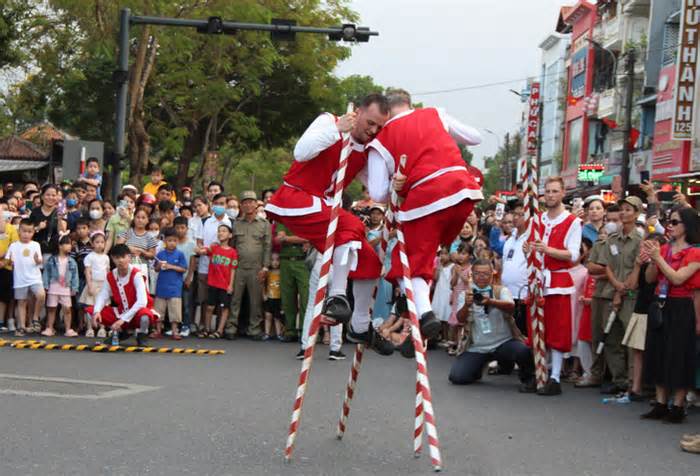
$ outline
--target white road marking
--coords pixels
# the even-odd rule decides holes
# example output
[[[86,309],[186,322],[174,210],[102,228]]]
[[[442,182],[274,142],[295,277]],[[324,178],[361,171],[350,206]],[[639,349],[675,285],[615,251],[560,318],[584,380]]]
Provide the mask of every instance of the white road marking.
[[[25,380],[39,383],[44,382],[54,382],[58,383],[91,385],[112,387],[112,390],[95,389],[95,394],[79,394],[61,393],[46,391],[31,391],[15,389],[8,389],[0,388],[0,394],[9,395],[31,396],[40,397],[51,397],[73,399],[87,399],[94,400],[120,397],[159,389],[161,387],[126,383],[100,381],[94,380],[85,380],[49,377],[8,374],[0,374],[0,379],[5,378],[15,380]]]

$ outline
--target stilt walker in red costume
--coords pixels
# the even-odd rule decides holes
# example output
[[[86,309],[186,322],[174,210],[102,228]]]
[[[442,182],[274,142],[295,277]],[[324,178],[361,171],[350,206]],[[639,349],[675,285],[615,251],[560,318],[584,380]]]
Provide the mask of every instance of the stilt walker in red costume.
[[[367,172],[367,158],[364,145],[376,135],[388,118],[388,108],[385,97],[379,94],[371,94],[363,100],[356,111],[340,117],[327,113],[320,115],[306,130],[295,146],[293,163],[283,179],[283,183],[264,208],[269,218],[283,224],[296,235],[307,240],[322,254],[325,250],[339,156],[343,147],[342,133],[349,133],[353,151],[349,157],[344,183],[347,187],[356,176],[366,182]],[[332,259],[332,270],[328,295],[324,303],[323,314],[326,318],[342,323],[352,320],[349,336],[354,341],[368,341],[370,317],[371,296],[381,271],[381,263],[377,255],[366,239],[364,225],[358,217],[345,210],[340,210],[335,237],[335,246]],[[348,277],[353,278],[354,312],[346,295]]]
[[[564,183],[561,177],[553,176],[545,180],[545,203],[548,211],[542,214],[540,230],[541,241],[526,242],[523,247],[526,254],[530,253],[530,246],[543,258],[544,306],[544,337],[546,348],[550,351],[552,366],[550,376],[545,386],[537,390],[539,395],[549,396],[561,394],[560,377],[564,354],[572,349],[571,295],[575,292],[574,282],[569,271],[579,259],[582,233],[581,221],[566,210],[562,202],[565,192]],[[531,325],[529,325],[530,335],[533,331]],[[531,316],[527,317],[531,322]]]
[[[393,90],[388,95],[391,117],[377,137],[368,144],[368,187],[372,200],[385,203],[393,180],[396,191],[403,200],[397,214],[402,225],[411,273],[411,281],[423,338],[433,338],[440,332],[441,326],[431,308],[428,283],[432,279],[436,253],[440,244],[449,245],[458,234],[476,202],[483,198],[480,188],[468,170],[457,145],[477,145],[482,141],[478,130],[459,122],[442,111],[433,108],[411,109],[411,97],[405,90]],[[401,282],[402,268],[396,246],[392,258],[392,267],[386,277],[393,282]],[[398,173],[401,155],[407,155],[407,161],[402,173]]]
[[[128,336],[128,330],[134,330],[138,346],[144,346],[150,327],[157,322],[157,317],[152,308],[152,300],[148,294],[145,279],[139,270],[131,265],[131,253],[128,246],[122,244],[113,246],[110,255],[117,266],[107,276],[107,285],[103,286],[97,297],[94,306],[86,308],[86,312],[98,323],[110,328],[114,332],[118,333],[120,340]],[[112,339],[108,337],[105,343],[110,343]]]

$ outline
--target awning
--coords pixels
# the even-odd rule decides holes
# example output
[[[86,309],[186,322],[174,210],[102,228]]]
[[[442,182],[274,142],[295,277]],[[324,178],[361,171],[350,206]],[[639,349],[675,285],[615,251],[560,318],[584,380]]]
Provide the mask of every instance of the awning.
[[[47,161],[25,160],[0,160],[0,172],[6,172],[28,170],[33,170],[41,168],[48,165],[50,163]]]
[[[651,94],[653,95],[648,95],[640,99],[636,102],[636,105],[645,105],[651,103],[653,103],[657,101],[657,94]]]
[[[700,171],[695,171],[697,172],[692,172],[680,174],[673,175],[668,177],[670,179],[683,179],[696,178],[700,178]]]

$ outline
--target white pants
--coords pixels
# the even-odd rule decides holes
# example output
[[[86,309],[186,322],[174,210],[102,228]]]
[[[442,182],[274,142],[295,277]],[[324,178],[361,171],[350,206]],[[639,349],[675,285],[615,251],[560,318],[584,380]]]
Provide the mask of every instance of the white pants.
[[[320,272],[322,261],[322,256],[319,252],[313,268],[310,274],[309,287],[309,295],[305,313],[301,341],[302,350],[307,348],[309,339],[308,335],[311,325],[313,317],[313,311],[316,293],[320,277]],[[330,351],[339,351],[342,345],[342,324],[330,327]]]

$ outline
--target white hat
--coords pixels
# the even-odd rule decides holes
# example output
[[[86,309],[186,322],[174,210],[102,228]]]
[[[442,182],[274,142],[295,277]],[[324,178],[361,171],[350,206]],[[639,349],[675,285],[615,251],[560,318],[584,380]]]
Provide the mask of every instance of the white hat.
[[[129,190],[131,190],[137,193],[138,193],[138,190],[136,186],[129,184],[127,184],[122,187],[122,191]]]

